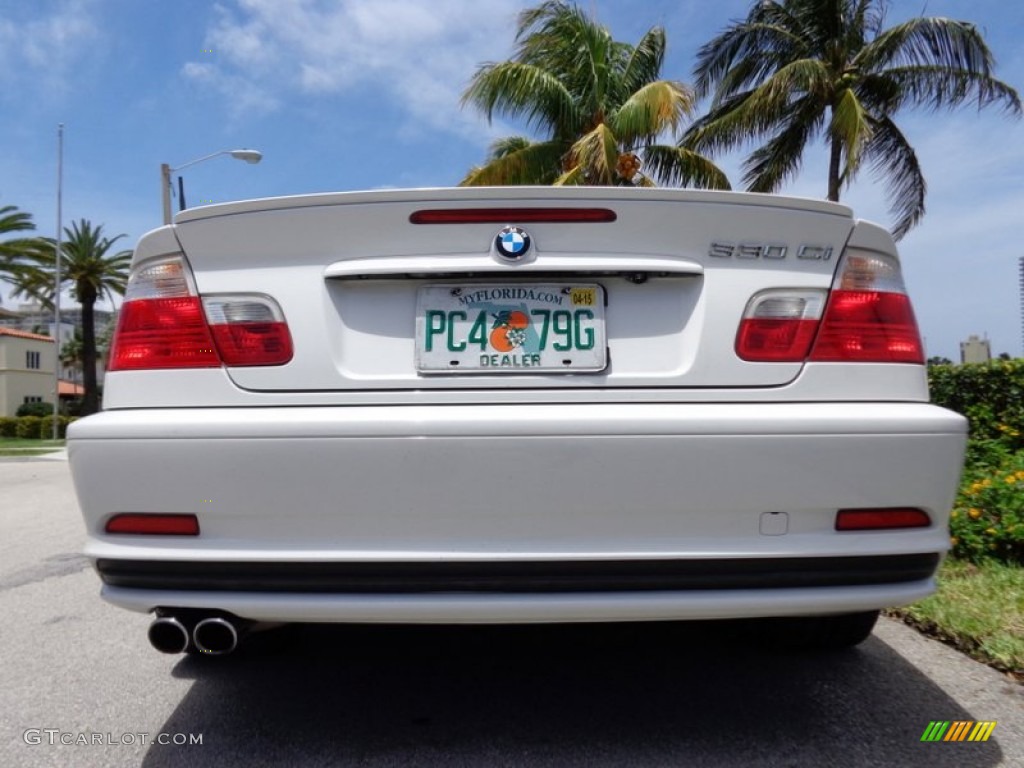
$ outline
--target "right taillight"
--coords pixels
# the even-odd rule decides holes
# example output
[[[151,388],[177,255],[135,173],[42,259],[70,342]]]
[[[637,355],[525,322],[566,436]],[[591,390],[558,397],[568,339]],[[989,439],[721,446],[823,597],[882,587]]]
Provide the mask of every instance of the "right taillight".
[[[850,251],[845,256],[833,285],[818,334],[810,356],[811,361],[828,361],[883,362],[924,364],[924,352],[917,324],[897,260],[891,257],[871,252]]]
[[[228,366],[266,366],[286,364],[292,357],[291,337],[280,308],[271,297],[254,294],[231,294],[200,297],[183,258],[174,256],[144,264],[131,273],[111,348],[109,371],[131,370],[198,368]]]
[[[844,256],[826,300],[824,292],[802,289],[774,289],[757,294],[747,304],[737,336],[736,353],[742,359],[754,362],[833,362],[924,363],[923,345],[897,260],[884,254],[850,249]]]

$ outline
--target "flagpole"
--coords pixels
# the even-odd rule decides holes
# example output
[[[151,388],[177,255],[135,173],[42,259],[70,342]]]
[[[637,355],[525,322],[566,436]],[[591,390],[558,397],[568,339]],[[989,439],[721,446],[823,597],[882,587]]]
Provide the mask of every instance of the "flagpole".
[[[63,153],[63,136],[64,124],[60,123],[58,127],[57,199],[57,216],[55,262],[54,318],[55,324],[54,338],[55,342],[54,389],[53,418],[53,440],[57,441],[59,433],[58,425],[59,407],[59,388],[61,361],[60,336],[61,331],[60,314],[62,240],[62,175]]]

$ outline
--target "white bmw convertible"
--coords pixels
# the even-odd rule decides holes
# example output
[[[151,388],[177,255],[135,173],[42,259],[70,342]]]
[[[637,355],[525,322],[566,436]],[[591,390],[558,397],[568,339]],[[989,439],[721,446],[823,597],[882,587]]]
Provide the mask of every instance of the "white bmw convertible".
[[[966,420],[929,403],[922,345],[891,237],[838,204],[748,194],[619,188],[492,188],[339,193],[248,201],[189,210],[140,240],[109,360],[102,412],[72,425],[68,440],[71,468],[104,598],[121,607],[156,614],[149,638],[160,651],[227,653],[249,627],[282,622],[508,623],[766,618],[802,646],[838,647],[864,640],[881,608],[913,601],[932,593],[964,452]]]

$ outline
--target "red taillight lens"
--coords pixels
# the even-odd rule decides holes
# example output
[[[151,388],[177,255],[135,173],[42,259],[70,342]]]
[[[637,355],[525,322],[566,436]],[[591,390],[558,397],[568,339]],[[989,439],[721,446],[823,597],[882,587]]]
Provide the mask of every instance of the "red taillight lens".
[[[190,514],[125,513],[115,515],[109,519],[105,527],[106,532],[112,534],[169,535],[180,535],[195,536],[199,535],[199,523],[196,515]]]
[[[806,357],[818,327],[818,320],[792,320],[746,319],[741,322],[737,343],[737,352],[742,359],[760,362],[780,362],[803,361]]]
[[[836,531],[857,531],[928,527],[931,523],[929,516],[922,510],[914,508],[885,508],[881,509],[855,509],[839,510],[836,516],[835,527]]]
[[[211,326],[214,340],[217,348],[225,364],[231,366],[245,366],[278,365],[289,361],[292,356],[292,343],[287,324],[280,322],[272,323],[244,323]]]
[[[213,367],[221,366],[221,362],[214,348],[213,338],[206,323],[199,297],[181,297],[162,299],[142,299],[124,302],[111,348],[109,370],[155,369]]]
[[[836,289],[830,296],[818,338],[811,354],[810,360],[825,362],[858,361],[867,362],[924,363],[923,346],[909,298],[906,294],[875,291],[855,291]]]

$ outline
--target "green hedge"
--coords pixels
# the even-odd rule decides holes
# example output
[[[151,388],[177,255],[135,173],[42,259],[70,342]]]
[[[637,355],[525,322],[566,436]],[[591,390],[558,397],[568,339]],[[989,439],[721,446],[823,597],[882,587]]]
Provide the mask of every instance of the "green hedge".
[[[970,420],[970,441],[967,463],[969,467],[980,465],[998,467],[1015,453],[1024,450],[1024,360],[954,366],[944,365],[928,368],[932,402],[963,414]]]
[[[43,418],[40,424],[40,430],[39,437],[44,440],[53,438],[53,423],[54,417],[51,415]],[[62,439],[66,437],[66,432],[68,424],[75,419],[65,416],[57,416],[58,439]]]
[[[52,439],[53,431],[53,416],[49,415],[45,417],[31,416],[17,417],[0,417],[0,437],[7,438],[40,439]],[[66,435],[67,426],[78,418],[76,417],[58,416],[58,437],[62,440]]]
[[[952,515],[950,525],[954,555],[972,561],[993,557],[1013,563],[1024,563],[1024,360],[957,366],[932,366],[929,371],[932,402],[964,414],[970,422],[970,436],[963,478]]]
[[[40,426],[43,420],[40,416],[23,416],[17,418],[16,437],[21,438],[38,439],[40,435]]]

